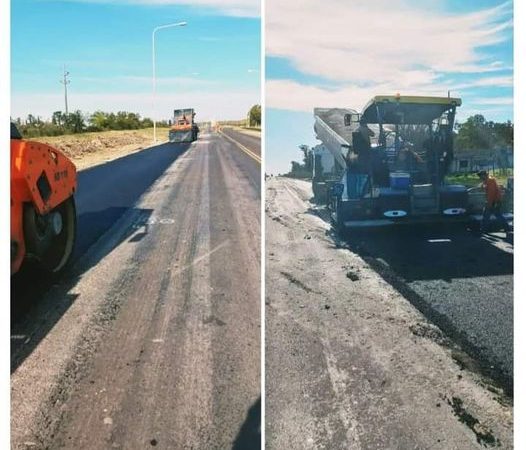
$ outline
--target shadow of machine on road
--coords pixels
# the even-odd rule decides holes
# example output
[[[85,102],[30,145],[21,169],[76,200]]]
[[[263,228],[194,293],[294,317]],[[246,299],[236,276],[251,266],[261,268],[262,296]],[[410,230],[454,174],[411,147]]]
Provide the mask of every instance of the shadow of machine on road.
[[[418,280],[435,280],[439,279],[449,282],[453,279],[505,275],[513,275],[513,254],[495,244],[508,242],[503,239],[499,239],[491,236],[483,237],[469,231],[463,225],[437,225],[435,226],[405,226],[381,230],[355,230],[345,233],[343,238],[352,251],[363,257],[379,260],[407,282]]]
[[[431,290],[435,280],[441,280],[451,284],[454,279],[465,279],[513,275],[513,253],[496,247],[493,242],[470,232],[460,226],[435,226],[422,228],[414,227],[345,234],[345,241],[351,250],[362,257],[370,267],[423,314],[430,321],[439,327],[467,356],[471,369],[489,378],[504,390],[505,394],[513,397],[513,374],[487,358],[465,330],[461,329],[452,317],[439,311],[413,286],[412,282],[427,283]]]
[[[18,274],[12,277],[11,282],[11,369],[12,373],[18,367],[68,310],[79,295],[70,292],[86,272],[119,245],[123,242],[131,240],[138,234],[142,234],[148,230],[145,224],[140,230],[134,226],[126,227],[120,235],[112,237],[111,241],[101,247],[103,251],[86,254],[87,261],[78,262],[67,268],[57,280],[43,274],[34,264],[29,263],[24,265]],[[130,212],[134,217],[139,217],[141,224],[146,223],[154,210],[133,208]],[[102,214],[111,215],[112,211],[101,211]]]
[[[261,424],[261,398],[258,398],[248,411],[244,422],[241,427],[239,432],[233,445],[231,450],[257,450],[261,448],[261,436],[260,432]]]
[[[440,224],[429,226],[421,225],[363,229],[338,232],[332,226],[326,233],[336,248],[347,248],[358,255],[384,280],[421,312],[426,318],[437,326],[469,356],[471,368],[495,381],[507,395],[513,396],[513,374],[507,372],[486,359],[467,334],[457,326],[449,316],[436,310],[413,286],[412,282],[424,283],[431,282],[430,286],[437,280],[449,283],[456,279],[482,278],[496,276],[513,275],[513,248],[510,242],[493,235],[481,236],[470,231],[462,224]],[[317,216],[330,223],[330,215],[325,208],[320,208],[314,205],[306,212]]]

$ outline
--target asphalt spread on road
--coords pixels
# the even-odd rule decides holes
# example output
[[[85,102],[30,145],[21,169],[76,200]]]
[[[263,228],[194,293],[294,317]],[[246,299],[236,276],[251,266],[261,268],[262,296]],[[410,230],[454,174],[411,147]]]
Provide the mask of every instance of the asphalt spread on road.
[[[12,303],[23,294],[30,304],[15,310],[12,319],[12,448],[21,448],[29,442],[49,448],[233,448],[260,448],[260,165],[218,134],[204,134],[192,145],[164,144],[80,173],[77,200],[79,232],[73,268],[60,279],[43,285],[45,291],[21,290],[22,280],[13,285]]]
[[[482,237],[461,225],[450,226],[435,226],[403,227],[386,230],[362,232],[349,231],[345,236],[350,249],[360,255],[424,314],[472,357],[477,369],[494,379],[509,395],[513,395],[513,246],[503,233],[493,233]],[[471,363],[459,361],[461,365]]]
[[[308,182],[281,177],[270,177],[266,183],[265,209],[266,213],[265,383],[266,449],[364,449],[421,448],[460,449],[490,447],[513,448],[513,409],[509,397],[493,381],[476,370],[463,346],[452,340],[448,330],[436,325],[425,309],[408,294],[417,289],[412,283],[429,283],[421,289],[420,303],[434,299],[439,300],[446,287],[461,292],[445,293],[451,297],[441,302],[461,317],[452,325],[462,326],[479,303],[491,309],[479,313],[498,315],[498,304],[506,302],[506,297],[496,299],[490,286],[502,276],[508,277],[507,257],[499,254],[510,249],[487,249],[488,244],[465,237],[461,232],[443,232],[390,231],[382,238],[380,233],[351,234],[345,240],[333,231],[324,208],[311,203],[312,191]],[[492,263],[462,267],[466,257],[493,257]],[[487,298],[473,298],[472,283],[487,284]],[[509,330],[512,324],[501,317],[501,326]],[[489,317],[476,324],[485,326],[496,317]],[[453,240],[454,249],[448,248],[447,236]],[[435,296],[435,281],[440,288]],[[403,273],[401,261],[407,264]]]

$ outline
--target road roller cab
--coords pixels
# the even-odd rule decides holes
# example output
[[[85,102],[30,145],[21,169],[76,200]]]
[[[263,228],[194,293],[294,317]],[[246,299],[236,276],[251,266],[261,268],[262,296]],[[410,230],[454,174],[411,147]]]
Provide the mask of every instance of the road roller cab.
[[[60,151],[46,144],[23,139],[15,126],[11,123],[11,241],[11,274],[18,272],[23,262],[28,259],[36,261],[44,270],[54,273],[61,271],[65,266],[73,252],[76,230],[76,216],[74,196],[77,185],[76,169],[73,163]]]

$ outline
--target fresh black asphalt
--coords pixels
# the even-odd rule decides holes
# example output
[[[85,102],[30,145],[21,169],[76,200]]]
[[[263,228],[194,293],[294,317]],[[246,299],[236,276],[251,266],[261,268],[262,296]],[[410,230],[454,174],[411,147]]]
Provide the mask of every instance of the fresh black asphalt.
[[[347,239],[352,250],[358,253],[422,312],[474,358],[482,371],[492,377],[509,393],[513,393],[513,244],[505,240],[503,232],[484,236],[477,235],[462,226],[438,226],[428,227],[420,226],[376,231],[348,232]]]

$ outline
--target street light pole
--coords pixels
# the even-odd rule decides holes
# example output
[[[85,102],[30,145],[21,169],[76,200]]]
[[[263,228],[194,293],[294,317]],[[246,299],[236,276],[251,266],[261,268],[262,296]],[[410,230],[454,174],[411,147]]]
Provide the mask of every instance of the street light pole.
[[[156,108],[156,81],[155,58],[155,34],[158,30],[166,28],[181,26],[186,26],[188,22],[180,22],[159,26],[154,28],[152,32],[152,82],[153,102],[153,106],[152,110],[153,114],[152,120],[153,118],[154,138],[154,145],[157,141],[156,136],[156,120],[155,116]]]

